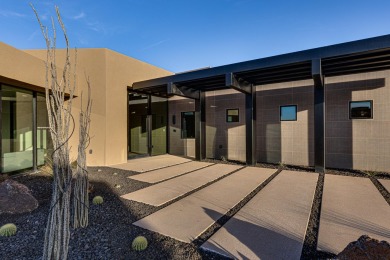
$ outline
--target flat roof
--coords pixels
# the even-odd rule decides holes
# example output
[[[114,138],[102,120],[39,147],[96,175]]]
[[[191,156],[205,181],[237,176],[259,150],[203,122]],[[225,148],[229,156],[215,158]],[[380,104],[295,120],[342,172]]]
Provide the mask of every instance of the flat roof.
[[[231,75],[240,82],[247,84],[260,85],[308,79],[312,79],[312,63],[315,59],[321,61],[322,76],[328,77],[367,72],[390,69],[390,35],[381,36],[317,48],[258,59],[198,70],[142,81],[134,83],[129,89],[140,93],[166,97],[173,95],[169,88],[173,85],[194,91],[209,91],[230,88],[231,86],[227,82],[228,75]]]

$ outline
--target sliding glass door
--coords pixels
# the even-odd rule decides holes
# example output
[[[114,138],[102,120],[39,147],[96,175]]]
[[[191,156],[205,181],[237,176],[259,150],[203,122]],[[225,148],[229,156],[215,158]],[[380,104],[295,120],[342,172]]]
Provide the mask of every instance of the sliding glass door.
[[[6,173],[25,169],[33,167],[33,92],[19,89],[12,87],[3,85],[1,91],[1,127],[2,134],[1,157],[2,163],[1,172]]]

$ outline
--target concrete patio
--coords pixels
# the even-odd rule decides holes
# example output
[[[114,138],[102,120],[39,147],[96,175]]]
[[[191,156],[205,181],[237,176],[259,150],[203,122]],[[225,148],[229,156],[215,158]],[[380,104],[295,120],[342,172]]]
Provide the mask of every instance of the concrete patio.
[[[300,259],[311,211],[319,174],[311,172],[281,171],[271,180],[277,170],[255,167],[199,162],[172,156],[157,156],[148,158],[134,159],[127,165],[120,165],[120,169],[138,169],[142,173],[128,177],[151,184],[150,186],[122,196],[122,198],[160,207],[158,211],[133,223],[135,225],[184,242],[190,243],[199,237],[211,226],[262,184],[267,184],[217,231],[202,244],[201,248],[219,253],[226,256],[241,259],[258,259],[262,258],[281,259]],[[390,207],[373,183],[367,178],[354,177],[325,174],[318,240],[318,250],[337,254],[350,242],[365,234],[380,240],[390,241]],[[379,180],[382,185],[389,190],[390,180]],[[141,168],[138,164],[144,164]]]

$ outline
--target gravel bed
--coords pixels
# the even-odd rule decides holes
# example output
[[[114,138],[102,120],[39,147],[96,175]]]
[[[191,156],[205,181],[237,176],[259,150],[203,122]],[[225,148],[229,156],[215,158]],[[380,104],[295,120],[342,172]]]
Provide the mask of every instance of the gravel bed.
[[[69,259],[205,259],[223,259],[218,255],[211,252],[203,252],[194,245],[180,242],[165,236],[131,225],[135,221],[154,212],[156,208],[152,206],[126,200],[120,198],[118,196],[149,186],[149,184],[126,178],[137,173],[105,167],[89,167],[89,180],[94,189],[90,195],[91,200],[95,195],[101,195],[105,202],[101,205],[90,205],[89,227],[75,230],[71,229],[71,235],[69,253]],[[34,211],[30,213],[14,215],[6,214],[0,215],[0,225],[11,222],[17,225],[18,231],[14,237],[0,237],[0,259],[40,259],[42,255],[45,225],[50,203],[52,177],[40,173],[35,174],[14,177],[17,181],[26,185],[39,202],[39,207]],[[148,238],[149,246],[145,251],[137,252],[131,249],[131,241],[140,234]]]
[[[90,204],[89,227],[75,230],[71,229],[71,236],[69,252],[69,259],[228,259],[213,252],[201,250],[198,246],[212,235],[255,195],[262,189],[264,185],[260,186],[217,222],[203,233],[200,238],[190,245],[130,224],[166,206],[156,207],[119,198],[120,196],[152,185],[147,183],[126,178],[138,173],[106,167],[89,167],[89,178],[93,189],[90,195],[91,201],[94,196],[99,195],[104,198],[104,203],[100,205]],[[18,231],[14,237],[0,237],[0,259],[39,259],[42,255],[45,225],[50,203],[51,193],[52,177],[43,173],[13,176],[13,178],[29,187],[35,197],[39,202],[39,207],[31,213],[13,215],[7,214],[0,215],[0,225],[11,222],[17,225]],[[330,258],[334,256],[325,252],[318,252],[316,248],[321,207],[321,202],[324,179],[324,174],[320,174],[302,251],[302,259],[325,258]],[[327,174],[335,174],[370,178],[389,204],[390,199],[389,192],[378,182],[376,178],[390,179],[390,175],[386,173],[367,173],[359,171],[349,171],[332,169],[327,170]],[[139,252],[131,250],[131,243],[134,238],[142,234],[148,239],[149,245],[145,251]],[[280,169],[314,172],[313,168],[284,165],[259,163],[255,166],[282,170]],[[246,163],[208,159],[205,162],[245,165]]]

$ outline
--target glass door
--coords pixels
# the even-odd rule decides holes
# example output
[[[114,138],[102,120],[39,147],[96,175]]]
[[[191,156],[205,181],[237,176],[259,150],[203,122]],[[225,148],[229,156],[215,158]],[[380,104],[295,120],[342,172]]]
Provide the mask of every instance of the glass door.
[[[129,107],[128,105],[129,112],[128,125],[129,123],[129,135],[128,142],[129,150],[128,157],[131,158],[135,157],[139,155],[148,154],[148,126],[147,122],[148,114],[148,101],[147,96],[141,95],[134,93],[129,92]]]
[[[152,147],[152,155],[159,155],[167,153],[167,99],[153,96],[151,98],[152,127],[151,141]]]

